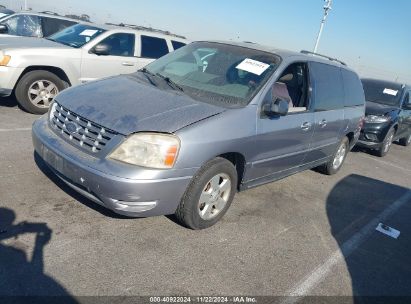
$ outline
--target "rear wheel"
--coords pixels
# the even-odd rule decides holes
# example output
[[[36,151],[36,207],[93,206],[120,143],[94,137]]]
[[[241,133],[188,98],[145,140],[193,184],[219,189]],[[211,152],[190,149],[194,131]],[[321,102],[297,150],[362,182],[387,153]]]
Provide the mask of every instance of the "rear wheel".
[[[407,135],[409,136],[400,139],[399,141],[401,145],[405,146],[409,146],[411,143],[411,134]]]
[[[393,139],[394,139],[395,131],[394,129],[390,129],[387,134],[382,144],[381,149],[380,147],[377,151],[376,149],[376,155],[380,157],[384,157],[389,151],[392,145]]]
[[[50,72],[42,70],[38,70],[34,71],[30,71],[23,76],[18,83],[15,90],[15,95],[18,102],[26,111],[35,114],[43,114],[47,112],[50,104],[56,95],[66,87],[65,83],[56,75]]]
[[[322,173],[329,175],[331,175],[335,174],[339,171],[343,164],[349,151],[349,139],[345,136],[340,143],[336,151],[331,159],[325,164],[317,168]]]
[[[192,229],[202,229],[210,227],[219,221],[224,215],[230,206],[235,194],[237,185],[237,172],[233,164],[226,159],[218,157],[205,164],[193,178],[184,195],[178,207],[175,215],[182,224]]]

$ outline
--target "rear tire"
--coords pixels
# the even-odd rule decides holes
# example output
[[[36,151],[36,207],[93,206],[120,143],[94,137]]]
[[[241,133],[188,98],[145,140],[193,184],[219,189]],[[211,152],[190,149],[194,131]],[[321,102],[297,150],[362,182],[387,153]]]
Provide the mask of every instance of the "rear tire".
[[[379,157],[383,157],[387,155],[392,145],[393,139],[394,139],[395,131],[392,127],[388,132],[382,144],[381,148],[375,151],[375,154]]]
[[[409,146],[411,143],[411,134],[407,135],[409,136],[400,139],[399,142],[401,145],[405,146]]]
[[[15,95],[18,102],[22,108],[31,113],[36,114],[43,114],[47,112],[50,104],[58,93],[66,88],[67,86],[63,80],[62,80],[56,75],[48,71],[42,70],[35,70],[27,73],[20,79],[15,88]]]
[[[345,136],[341,141],[333,156],[328,162],[321,166],[317,168],[318,171],[324,174],[328,175],[332,175],[337,173],[341,168],[348,154],[349,150],[349,139]]]
[[[193,178],[184,195],[175,213],[176,217],[180,223],[187,227],[195,230],[204,229],[212,226],[222,218],[230,206],[234,197],[237,187],[237,172],[233,164],[224,158],[217,157],[204,165]]]

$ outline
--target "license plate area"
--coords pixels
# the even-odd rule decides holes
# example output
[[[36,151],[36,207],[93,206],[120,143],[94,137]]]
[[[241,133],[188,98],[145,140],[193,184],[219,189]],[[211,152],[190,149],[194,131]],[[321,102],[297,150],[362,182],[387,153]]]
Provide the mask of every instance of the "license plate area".
[[[62,173],[63,169],[63,165],[64,163],[63,158],[62,158],[51,151],[46,147],[44,145],[42,149],[42,154],[43,158],[46,162],[48,164],[53,168],[59,172]]]

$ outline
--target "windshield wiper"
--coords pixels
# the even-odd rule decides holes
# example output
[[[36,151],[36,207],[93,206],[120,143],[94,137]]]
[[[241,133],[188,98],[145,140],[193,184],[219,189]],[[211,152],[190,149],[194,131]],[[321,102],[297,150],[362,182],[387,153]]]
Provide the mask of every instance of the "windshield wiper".
[[[179,90],[183,92],[184,90],[181,86],[176,83],[168,77],[163,75],[160,73],[156,73],[156,77],[157,76],[161,78],[169,84],[169,86]]]

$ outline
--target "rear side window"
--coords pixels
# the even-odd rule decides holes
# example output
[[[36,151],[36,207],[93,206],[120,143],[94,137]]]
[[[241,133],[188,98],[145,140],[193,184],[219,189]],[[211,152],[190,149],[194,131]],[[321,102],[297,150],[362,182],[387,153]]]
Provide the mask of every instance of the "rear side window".
[[[166,40],[165,39],[154,37],[141,35],[141,57],[145,58],[156,59],[157,59],[165,55],[169,52]]]
[[[42,23],[43,37],[47,37],[66,28],[75,24],[77,23],[72,21],[67,20],[57,19],[56,18],[42,17]]]
[[[173,41],[171,41],[172,43],[173,49],[176,50],[186,45],[187,44],[180,42],[171,40]]]
[[[7,25],[8,29],[8,34],[20,36],[39,37],[42,35],[41,26],[39,17],[34,15],[16,15],[6,20],[3,24]]]
[[[316,111],[325,111],[339,109],[344,107],[344,97],[345,97],[342,77],[341,73],[340,68],[330,65],[315,62],[311,62],[310,67],[314,89],[314,107]]]
[[[363,87],[361,82],[357,74],[349,70],[341,69],[341,71],[344,83],[345,97],[345,106],[348,107],[357,106],[361,106],[365,104],[365,100]]]

